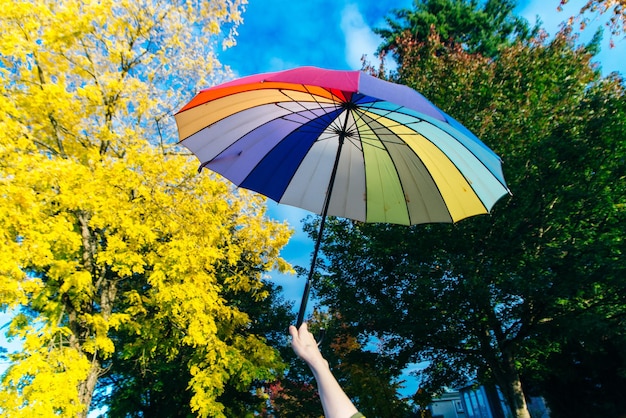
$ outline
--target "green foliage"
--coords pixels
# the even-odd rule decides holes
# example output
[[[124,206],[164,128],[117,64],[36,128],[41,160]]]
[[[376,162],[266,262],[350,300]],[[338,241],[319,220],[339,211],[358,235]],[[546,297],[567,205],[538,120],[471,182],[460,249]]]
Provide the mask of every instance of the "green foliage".
[[[501,47],[509,45],[517,38],[526,39],[530,36],[532,31],[525,20],[514,15],[515,2],[510,0],[489,0],[485,2],[480,2],[473,0],[416,0],[412,9],[402,9],[394,11],[393,16],[386,18],[387,28],[379,28],[374,31],[383,38],[383,42],[379,48],[381,52],[392,53],[399,63],[403,62],[403,52],[398,39],[408,37],[414,42],[423,42],[430,37],[432,33],[438,34],[446,43],[459,45],[471,53],[478,53],[488,57],[495,57]]]
[[[404,58],[397,74],[402,82],[417,89],[477,134],[504,159],[505,176],[514,195],[499,202],[490,215],[466,220],[454,225],[427,225],[408,228],[389,225],[367,225],[337,219],[328,223],[324,245],[326,274],[315,286],[324,302],[345,321],[379,337],[383,344],[380,350],[403,364],[424,360],[431,362],[424,373],[423,388],[433,392],[443,385],[461,385],[471,378],[499,384],[516,415],[525,416],[522,394],[516,387],[520,377],[541,376],[564,347],[563,342],[575,345],[576,322],[589,314],[618,327],[626,310],[623,228],[626,198],[624,165],[626,128],[624,85],[620,78],[602,79],[591,63],[591,49],[576,46],[567,30],[549,41],[544,35],[500,49],[496,60],[470,53],[459,45],[448,45],[435,34],[417,43],[410,34],[398,40]],[[622,344],[612,344],[623,353]]]
[[[576,318],[576,322],[568,325],[569,331],[566,336],[559,335],[559,350],[550,354],[544,361],[548,367],[544,367],[530,378],[527,383],[531,391],[542,394],[549,405],[551,417],[560,418],[575,416],[583,416],[593,418],[621,416],[626,409],[626,402],[622,395],[626,382],[626,353],[623,348],[625,341],[623,318],[616,319],[610,315],[604,315],[591,311]]]

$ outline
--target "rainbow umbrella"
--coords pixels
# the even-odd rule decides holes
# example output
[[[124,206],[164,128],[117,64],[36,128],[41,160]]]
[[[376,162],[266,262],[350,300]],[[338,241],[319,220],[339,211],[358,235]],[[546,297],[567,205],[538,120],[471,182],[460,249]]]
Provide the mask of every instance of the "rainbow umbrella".
[[[302,208],[321,215],[321,222],[296,326],[303,322],[326,216],[337,216],[364,222],[380,222],[407,225],[444,222],[453,223],[470,216],[488,213],[497,200],[509,192],[502,171],[500,158],[467,129],[411,88],[382,80],[360,71],[340,71],[309,67],[303,67],[285,71],[249,76],[202,90],[175,115],[181,143],[198,157],[201,169],[206,167],[222,175],[238,186],[258,192],[279,203]]]

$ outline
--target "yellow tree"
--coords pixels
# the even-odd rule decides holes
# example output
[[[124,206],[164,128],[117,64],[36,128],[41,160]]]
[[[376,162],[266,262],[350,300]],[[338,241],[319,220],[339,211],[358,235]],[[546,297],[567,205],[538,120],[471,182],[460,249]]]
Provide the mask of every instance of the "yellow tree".
[[[0,215],[0,308],[18,310],[7,333],[24,341],[1,380],[0,415],[13,417],[58,416],[86,417],[96,385],[113,353],[121,352],[148,364],[156,354],[174,357],[181,347],[192,347],[196,353],[186,366],[190,374],[191,408],[200,416],[223,416],[223,406],[216,400],[229,380],[244,388],[251,380],[267,378],[281,368],[280,356],[259,337],[245,332],[250,318],[223,295],[244,292],[262,300],[266,295],[260,275],[272,269],[289,270],[278,254],[291,234],[286,225],[267,220],[262,200],[246,193],[236,193],[224,181],[196,173],[196,162],[176,149],[172,112],[200,86],[210,84],[229,75],[214,54],[215,48],[232,45],[244,0],[199,1],[156,0],[3,0],[0,21]],[[114,333],[118,330],[137,337],[121,346]]]

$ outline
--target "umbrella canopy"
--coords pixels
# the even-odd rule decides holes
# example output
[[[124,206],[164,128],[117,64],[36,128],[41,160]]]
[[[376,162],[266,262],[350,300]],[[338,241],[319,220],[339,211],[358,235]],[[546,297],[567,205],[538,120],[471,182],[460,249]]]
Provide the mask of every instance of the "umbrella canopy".
[[[500,158],[468,130],[413,89],[379,79],[360,71],[340,71],[309,67],[245,77],[201,91],[175,115],[181,143],[197,156],[202,166],[221,174],[238,186],[258,192],[279,203],[299,207],[322,215],[321,235],[326,214],[366,222],[381,222],[407,225],[438,222],[455,222],[470,216],[488,213],[498,199],[508,192],[502,171]],[[319,244],[319,238],[314,254],[314,264]]]

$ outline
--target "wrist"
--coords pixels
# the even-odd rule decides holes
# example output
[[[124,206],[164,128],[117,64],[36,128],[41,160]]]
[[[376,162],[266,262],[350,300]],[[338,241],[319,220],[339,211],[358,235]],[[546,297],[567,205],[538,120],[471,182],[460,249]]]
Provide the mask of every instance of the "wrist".
[[[308,362],[308,365],[311,370],[315,372],[317,371],[330,370],[330,368],[329,364],[327,360],[323,358],[319,358]]]

